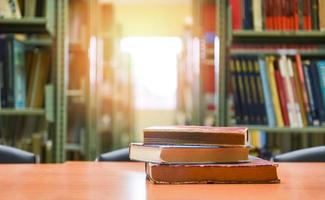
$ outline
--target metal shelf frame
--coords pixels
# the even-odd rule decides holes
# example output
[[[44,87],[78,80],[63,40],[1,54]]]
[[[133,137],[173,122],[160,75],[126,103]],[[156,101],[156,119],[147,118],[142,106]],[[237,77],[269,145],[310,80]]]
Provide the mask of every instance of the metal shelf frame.
[[[41,115],[41,116],[45,115],[45,111],[44,109],[36,108],[17,109],[3,108],[1,108],[0,111],[0,116],[26,116]]]

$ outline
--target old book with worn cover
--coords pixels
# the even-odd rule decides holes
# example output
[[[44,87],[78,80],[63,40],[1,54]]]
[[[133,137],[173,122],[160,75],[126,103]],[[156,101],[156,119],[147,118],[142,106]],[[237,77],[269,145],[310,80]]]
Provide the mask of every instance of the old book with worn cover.
[[[229,164],[187,164],[183,165],[173,164],[164,164],[146,163],[146,172],[148,180],[153,183],[166,184],[209,183],[279,183],[280,181],[277,175],[277,170],[276,172],[277,165],[269,161],[254,157],[250,157],[250,162],[245,163]]]
[[[198,126],[158,126],[156,127],[150,127],[144,129],[144,144],[165,144],[188,145],[216,145],[225,146],[229,145],[246,146],[248,138],[247,128],[239,127],[220,127]]]
[[[236,146],[232,147],[209,146],[185,145],[145,145],[142,143],[130,143],[130,159],[134,160],[157,163],[196,163],[227,163],[244,162],[248,160],[249,147],[240,147]]]

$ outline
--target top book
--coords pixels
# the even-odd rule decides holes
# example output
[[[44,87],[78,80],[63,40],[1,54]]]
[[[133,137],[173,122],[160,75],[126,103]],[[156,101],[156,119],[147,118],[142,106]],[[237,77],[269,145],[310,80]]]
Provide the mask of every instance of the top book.
[[[144,144],[173,144],[178,145],[182,144],[187,145],[207,145],[230,146],[243,146],[247,145],[248,137],[248,129],[243,127],[220,127],[198,126],[153,126],[155,127],[144,128]]]

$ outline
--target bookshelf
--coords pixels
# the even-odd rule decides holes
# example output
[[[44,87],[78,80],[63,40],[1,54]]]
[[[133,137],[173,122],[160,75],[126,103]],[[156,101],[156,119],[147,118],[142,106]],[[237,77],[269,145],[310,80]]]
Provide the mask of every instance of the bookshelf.
[[[193,2],[193,16],[194,16],[191,39],[199,38],[199,46],[200,66],[198,71],[200,74],[199,92],[200,96],[204,96],[204,89],[202,85],[204,81],[202,66],[208,57],[210,63],[215,61],[214,67],[215,103],[215,119],[213,125],[222,126],[247,126],[252,133],[254,138],[259,140],[270,141],[266,149],[271,148],[273,143],[276,143],[278,149],[288,151],[299,148],[324,144],[324,139],[325,127],[318,123],[306,124],[300,127],[290,125],[284,126],[276,124],[259,124],[255,122],[237,123],[235,118],[240,112],[236,113],[236,104],[238,112],[239,108],[234,99],[239,97],[234,96],[234,90],[232,81],[236,74],[231,71],[231,62],[235,59],[264,59],[271,56],[277,59],[283,56],[292,61],[294,67],[297,65],[296,55],[299,55],[302,61],[308,60],[315,62],[325,58],[325,31],[320,31],[314,14],[309,15],[315,17],[306,20],[311,20],[310,27],[306,27],[296,23],[290,27],[276,27],[267,27],[262,23],[260,30],[254,30],[254,23],[248,28],[233,28],[233,16],[231,5],[232,2],[237,2],[242,6],[251,1],[228,1],[222,0]],[[211,14],[208,19],[215,22],[214,32],[217,37],[214,44],[217,48],[206,45],[206,32],[204,29],[205,19],[202,13],[206,11],[205,4],[214,4],[216,12]],[[193,121],[190,123],[203,125],[204,121],[205,113],[209,112],[205,106],[204,99],[201,98],[193,107],[200,108],[200,118],[199,123]],[[299,89],[295,88],[293,94],[298,96],[294,96],[295,103],[299,102],[299,94],[295,92]],[[188,52],[193,52],[193,45],[188,42],[184,44],[192,47]],[[298,18],[290,18],[291,22],[299,20],[300,15]],[[293,87],[297,87],[297,82],[292,82]],[[264,88],[259,91],[265,95]],[[247,95],[247,91],[245,89],[245,99]],[[298,87],[303,88],[307,86],[303,85]],[[264,3],[269,1],[256,1]],[[194,88],[198,85],[190,85]],[[239,11],[244,12],[240,7]],[[193,60],[190,65],[194,65]],[[304,90],[299,90],[301,94]],[[256,138],[256,133],[260,134]],[[263,17],[268,16],[262,14]],[[317,1],[310,1],[314,3]]]
[[[44,81],[40,86],[40,93],[41,102],[34,105],[33,101],[27,102],[28,97],[26,91],[26,105],[19,109],[9,106],[5,106],[0,109],[0,120],[5,123],[9,122],[2,130],[2,136],[10,141],[5,144],[11,144],[29,151],[37,149],[35,153],[39,156],[43,156],[42,162],[63,162],[65,159],[64,148],[64,144],[66,132],[66,124],[65,120],[66,116],[66,63],[66,43],[67,1],[63,0],[53,1],[49,0],[37,1],[40,5],[36,8],[36,1],[15,1],[19,3],[19,8],[21,12],[21,18],[16,19],[6,16],[0,19],[0,34],[14,35],[15,39],[23,44],[26,50],[24,52],[25,56],[31,52],[35,51],[35,58],[39,56],[39,52],[46,51],[49,55],[48,66],[41,66],[48,69],[48,75],[44,72]],[[42,78],[35,73],[32,79],[36,79],[43,80]],[[31,84],[26,80],[27,88]],[[31,12],[27,17],[25,12]],[[35,66],[40,64],[32,64],[29,66]],[[18,139],[19,144],[14,143]],[[31,9],[34,5],[36,10]],[[26,66],[29,64],[26,59]],[[43,58],[44,63],[40,63],[45,64],[45,58]],[[42,147],[47,150],[42,151]],[[26,79],[29,78],[26,73]],[[30,88],[27,90],[35,90]],[[34,82],[38,84],[41,82]]]
[[[325,41],[325,32],[319,31],[300,31],[302,30],[296,31],[263,31],[243,30],[233,30],[231,33],[231,37],[235,42],[244,43],[260,43],[258,42],[267,43],[279,42],[282,43],[315,43],[320,42],[324,43]]]
[[[0,116],[20,116],[37,115],[45,115],[45,110],[43,109],[32,108],[20,109],[8,109],[2,108],[4,109],[0,109]]]
[[[219,4],[226,4],[228,13],[222,17],[227,23],[227,35],[228,43],[224,43],[227,49],[227,61],[223,67],[229,69],[231,58],[253,58],[251,57],[264,58],[271,56],[278,58],[284,55],[295,62],[295,56],[300,55],[302,60],[318,60],[324,58],[324,52],[325,32],[316,29],[304,30],[306,28],[296,27],[296,29],[285,27],[289,30],[263,30],[267,29],[267,24],[263,24],[262,30],[244,30],[233,29],[234,23],[233,23],[231,3],[229,2],[220,1]],[[265,141],[271,143],[278,141],[277,148],[285,151],[289,151],[294,149],[321,144],[324,139],[322,135],[325,131],[325,127],[316,125],[305,125],[302,127],[285,126],[280,126],[276,123],[273,125],[257,125],[245,124],[252,132],[259,131],[263,136]],[[226,92],[219,95],[227,104],[226,118],[227,120],[226,125],[239,125],[231,121],[230,115],[234,114],[229,105],[229,95],[235,92],[229,93],[229,86]],[[230,84],[231,77],[237,76],[227,70],[226,75],[226,80],[222,83]],[[272,151],[272,144],[266,144],[271,146],[264,147],[268,151]],[[297,88],[295,88],[293,94],[297,95]],[[296,137],[301,141],[296,143]],[[295,82],[292,87],[297,87]],[[286,96],[286,101],[291,97]],[[233,106],[236,106],[236,103],[232,102]],[[246,17],[242,25],[246,22]],[[293,68],[298,64],[296,62]],[[300,97],[294,96],[295,99]],[[282,29],[278,27],[274,29]],[[316,139],[320,142],[315,142]],[[263,87],[264,96],[265,92]],[[275,21],[273,23],[279,23]],[[286,81],[284,84],[288,84]]]

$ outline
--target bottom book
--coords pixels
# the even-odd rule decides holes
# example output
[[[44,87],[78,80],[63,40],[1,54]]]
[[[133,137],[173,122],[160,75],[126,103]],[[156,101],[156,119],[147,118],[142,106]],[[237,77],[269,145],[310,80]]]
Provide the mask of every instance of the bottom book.
[[[229,164],[181,164],[164,164],[146,163],[146,171],[147,177],[151,183],[168,184],[207,183],[279,183],[280,181],[277,175],[277,165],[269,161],[254,157],[250,156],[250,162],[245,163]]]

